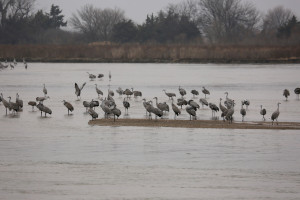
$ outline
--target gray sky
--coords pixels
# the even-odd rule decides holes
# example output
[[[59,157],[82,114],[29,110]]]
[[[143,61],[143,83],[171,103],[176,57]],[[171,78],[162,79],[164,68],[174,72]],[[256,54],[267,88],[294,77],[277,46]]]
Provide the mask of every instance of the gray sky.
[[[83,0],[36,0],[36,9],[42,9],[48,13],[52,4],[58,5],[63,11],[63,13],[67,19],[75,12],[79,9],[86,4],[91,4],[97,7],[102,8],[113,8],[117,7],[125,11],[125,16],[140,24],[145,21],[147,14],[156,13],[160,10],[164,8],[170,3],[178,3],[184,0]],[[261,11],[265,13],[270,9],[278,5],[281,5],[287,8],[290,8],[297,16],[299,20],[300,16],[300,0],[241,0],[247,2],[251,2]]]

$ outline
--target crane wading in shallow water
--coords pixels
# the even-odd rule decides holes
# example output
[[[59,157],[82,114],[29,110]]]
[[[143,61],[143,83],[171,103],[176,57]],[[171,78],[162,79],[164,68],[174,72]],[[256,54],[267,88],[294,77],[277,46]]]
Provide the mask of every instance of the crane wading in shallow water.
[[[84,83],[83,84],[79,89],[79,87],[77,83],[75,83],[75,93],[77,97],[77,99],[78,101],[81,94],[82,89],[83,89],[86,84],[86,82]]]
[[[276,111],[273,112],[271,116],[272,124],[273,126],[274,120],[276,120],[278,126],[278,118],[280,113],[279,110],[279,105],[282,103],[277,103],[277,107],[278,106]]]

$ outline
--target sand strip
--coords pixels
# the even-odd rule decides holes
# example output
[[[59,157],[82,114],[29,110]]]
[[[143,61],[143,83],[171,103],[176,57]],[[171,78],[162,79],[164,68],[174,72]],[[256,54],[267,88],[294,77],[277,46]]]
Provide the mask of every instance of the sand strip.
[[[88,125],[109,126],[116,126],[114,127],[123,126],[146,127],[163,127],[186,128],[203,128],[226,129],[267,129],[290,130],[300,130],[300,122],[280,122],[277,126],[277,124],[272,125],[272,122],[234,122],[230,125],[228,122],[209,120],[196,120],[192,121],[186,120],[172,120],[160,119],[156,120],[142,119],[117,119],[115,123],[113,119],[98,119],[96,120],[90,120]]]

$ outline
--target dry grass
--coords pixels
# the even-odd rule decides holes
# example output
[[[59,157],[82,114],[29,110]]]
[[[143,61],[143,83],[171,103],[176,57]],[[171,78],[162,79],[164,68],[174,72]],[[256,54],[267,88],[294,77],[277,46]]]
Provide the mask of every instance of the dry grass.
[[[190,62],[194,63],[199,62],[232,63],[242,63],[295,62],[299,63],[300,59],[300,45],[291,46],[277,46],[231,45],[153,45],[129,44],[120,45],[114,44],[95,44],[91,45],[85,44],[87,45],[0,45],[0,59],[4,60],[5,59],[12,60],[13,58],[20,59],[25,58],[29,61],[54,62]]]

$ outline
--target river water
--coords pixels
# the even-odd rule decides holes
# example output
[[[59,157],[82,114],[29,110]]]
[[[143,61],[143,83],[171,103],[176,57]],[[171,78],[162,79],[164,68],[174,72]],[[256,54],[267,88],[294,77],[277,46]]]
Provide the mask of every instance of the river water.
[[[106,94],[109,87],[115,91],[120,85],[123,89],[132,87],[143,92],[143,97],[150,100],[157,96],[159,102],[171,103],[162,91],[173,92],[179,96],[178,85],[187,90],[186,100],[193,98],[190,92],[193,88],[199,90],[201,96],[194,99],[197,103],[204,95],[200,92],[203,85],[212,92],[207,100],[218,105],[220,97],[225,99],[225,91],[237,102],[234,118],[237,124],[241,119],[239,112],[241,99],[250,99],[250,105],[244,121],[260,121],[260,104],[267,109],[267,121],[270,121],[270,114],[277,109],[277,102],[281,103],[279,121],[300,121],[300,103],[293,91],[299,85],[300,65],[235,65],[193,64],[65,64],[29,63],[27,71],[20,62],[14,70],[5,70],[0,72],[0,90],[6,99],[10,95],[14,102],[17,91],[24,102],[24,110],[15,116],[9,113],[6,117],[4,106],[0,102],[0,199],[135,199],[279,199],[300,199],[300,136],[299,131],[271,130],[233,130],[211,129],[159,128],[124,127],[101,127],[88,125],[89,117],[82,105],[82,101],[96,99],[95,84]],[[41,118],[40,113],[28,106],[27,102],[43,95],[42,89],[45,82],[50,98],[43,103],[54,111],[51,116]],[[146,118],[141,99],[132,98],[128,116],[121,115],[121,118]],[[74,82],[80,84],[87,83],[82,92],[81,101],[76,101]],[[198,119],[211,119],[211,112],[208,107],[197,111]],[[68,116],[62,100],[68,101],[74,105],[75,109],[72,115]],[[104,78],[90,81],[86,72],[97,74],[104,73]],[[288,101],[281,95],[284,88],[290,89],[291,95]],[[115,93],[115,99],[119,108],[124,112],[122,105],[122,98]],[[189,117],[184,110],[179,118],[188,120]],[[173,119],[175,115],[171,112],[163,117]],[[100,118],[103,118],[103,110],[96,108]],[[108,81],[109,70],[112,75],[112,80]]]

